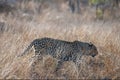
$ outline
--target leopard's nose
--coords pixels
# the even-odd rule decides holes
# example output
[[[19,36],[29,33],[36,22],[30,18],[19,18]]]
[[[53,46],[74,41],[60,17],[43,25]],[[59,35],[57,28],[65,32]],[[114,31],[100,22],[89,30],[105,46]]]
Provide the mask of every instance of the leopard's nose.
[[[92,55],[92,57],[95,57],[95,55]]]
[[[92,57],[95,57],[96,55],[97,54],[93,54]]]

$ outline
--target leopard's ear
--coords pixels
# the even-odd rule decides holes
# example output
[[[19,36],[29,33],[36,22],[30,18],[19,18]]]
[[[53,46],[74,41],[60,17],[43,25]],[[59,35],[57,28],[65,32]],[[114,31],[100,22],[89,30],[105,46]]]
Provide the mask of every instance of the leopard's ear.
[[[89,45],[92,45],[92,42],[89,42]]]
[[[89,46],[91,46],[92,48],[93,45],[91,41],[89,44]]]

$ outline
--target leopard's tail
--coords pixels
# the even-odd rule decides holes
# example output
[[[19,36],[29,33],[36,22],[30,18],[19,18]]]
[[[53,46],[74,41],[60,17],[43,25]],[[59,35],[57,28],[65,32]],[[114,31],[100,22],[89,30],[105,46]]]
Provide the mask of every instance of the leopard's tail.
[[[30,44],[25,50],[22,54],[18,55],[18,57],[20,57],[24,55],[29,53],[29,51],[32,47],[33,46],[35,41],[32,41]]]

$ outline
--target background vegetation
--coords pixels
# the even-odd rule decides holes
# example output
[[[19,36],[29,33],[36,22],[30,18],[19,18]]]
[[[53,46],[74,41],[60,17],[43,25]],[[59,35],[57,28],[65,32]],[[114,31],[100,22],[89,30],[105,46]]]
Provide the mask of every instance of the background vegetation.
[[[44,0],[43,2],[39,2],[36,0],[18,0],[17,2],[8,4],[4,3],[3,7],[1,9],[1,3],[0,6],[0,79],[28,79],[32,78],[49,79],[57,78],[58,79],[67,79],[65,78],[77,79],[120,79],[120,24],[120,8],[114,10],[114,15],[110,13],[109,14],[109,10],[106,10],[104,20],[97,20],[95,15],[95,11],[94,7],[92,7],[85,5],[81,3],[81,12],[80,14],[76,13],[71,13],[70,9],[68,5],[68,2],[63,0]],[[56,63],[57,65],[57,60],[51,56],[48,55],[44,56],[42,60],[38,60],[37,58],[32,58],[34,55],[34,51],[32,50],[29,55],[26,55],[22,57],[15,57],[18,55],[22,53],[30,43],[33,40],[37,38],[44,38],[42,37],[47,37],[64,40],[71,41],[77,40],[85,42],[91,42],[96,45],[99,52],[99,55],[94,58],[86,56],[83,56],[80,62],[81,63],[79,67],[76,67],[74,63],[72,62],[64,62],[61,69],[56,73],[60,73],[57,76],[55,72]]]

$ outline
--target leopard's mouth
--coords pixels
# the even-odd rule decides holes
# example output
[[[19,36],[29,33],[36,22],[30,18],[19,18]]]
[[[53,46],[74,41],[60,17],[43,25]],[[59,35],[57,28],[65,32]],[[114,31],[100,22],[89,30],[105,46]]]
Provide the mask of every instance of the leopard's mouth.
[[[94,57],[98,54],[93,54],[92,57]]]

